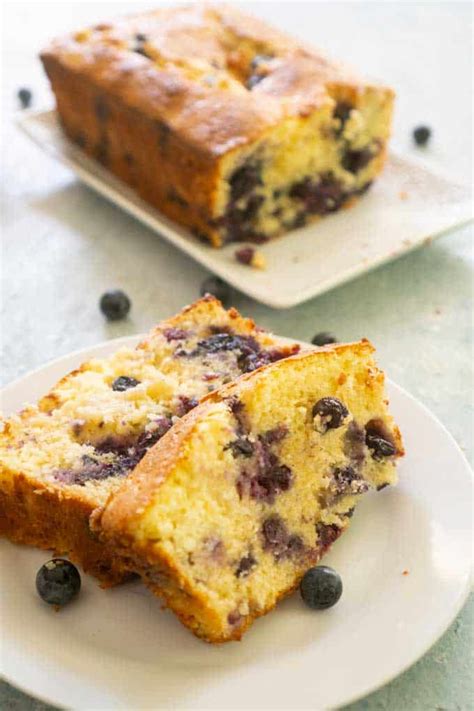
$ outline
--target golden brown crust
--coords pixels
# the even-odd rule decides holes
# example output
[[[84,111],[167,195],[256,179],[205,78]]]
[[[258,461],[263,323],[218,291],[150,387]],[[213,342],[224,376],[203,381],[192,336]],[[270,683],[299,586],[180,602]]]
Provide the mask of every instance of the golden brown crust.
[[[110,587],[130,577],[130,573],[113,551],[106,544],[99,542],[89,527],[89,519],[92,509],[91,505],[76,497],[69,497],[66,491],[62,492],[50,488],[39,482],[34,482],[20,473],[10,472],[9,488],[5,488],[0,485],[0,534],[15,543],[51,550],[58,555],[68,554],[73,561],[81,565],[85,572],[95,576],[100,582],[102,587]],[[8,472],[4,470],[2,476],[8,476]]]
[[[69,72],[83,76],[97,88],[109,92],[150,119],[161,121],[190,146],[205,154],[221,155],[239,145],[253,141],[269,127],[291,114],[305,115],[326,102],[331,102],[330,92],[337,84],[357,93],[368,85],[340,64],[331,61],[320,51],[304,46],[258,19],[227,6],[207,6],[195,4],[185,7],[159,10],[125,18],[56,40],[41,55],[45,63],[54,60]],[[249,53],[276,55],[280,63],[270,79],[251,92],[244,89]],[[199,81],[206,70],[214,69],[228,81],[214,86]],[[144,48],[148,56],[129,50],[137,33],[146,36]]]
[[[322,52],[303,45],[258,19],[230,7],[194,4],[187,7],[164,9],[125,18],[93,27],[53,41],[40,55],[56,97],[58,113],[66,134],[85,151],[134,188],[147,201],[173,220],[206,237],[217,247],[222,243],[222,226],[215,223],[222,216],[218,196],[226,156],[257,142],[284,121],[307,117],[320,109],[331,109],[339,100],[352,102],[355,106],[371,85],[361,80],[345,67],[328,59]],[[260,56],[272,57],[272,72],[248,91],[253,59]],[[381,86],[380,91],[389,99],[392,91]]]

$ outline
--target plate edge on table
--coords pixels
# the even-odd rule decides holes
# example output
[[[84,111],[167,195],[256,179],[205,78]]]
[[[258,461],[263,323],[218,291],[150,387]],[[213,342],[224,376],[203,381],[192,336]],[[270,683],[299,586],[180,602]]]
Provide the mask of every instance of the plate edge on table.
[[[369,267],[361,261],[340,276],[307,288],[289,297],[270,296],[265,292],[260,292],[250,281],[243,288],[234,277],[232,268],[224,263],[213,263],[209,265],[208,260],[194,242],[195,238],[189,239],[179,232],[189,234],[183,227],[169,219],[147,203],[127,185],[117,177],[86,155],[65,136],[61,137],[67,144],[70,156],[58,147],[43,142],[30,124],[43,120],[44,122],[57,115],[54,108],[41,110],[34,109],[18,113],[16,117],[16,123],[23,133],[45,153],[68,167],[84,183],[111,203],[117,206],[203,266],[226,281],[239,291],[268,306],[277,309],[286,309],[294,307],[357,278],[424,246],[427,240],[436,239],[455,229],[463,227],[473,220],[472,214],[432,234],[426,234],[416,242],[409,244],[402,243],[402,247],[395,253],[386,252],[371,260]],[[438,178],[465,189],[469,187],[460,183],[449,176],[424,164],[421,160],[395,151],[390,152],[396,158],[408,161]],[[92,163],[99,175],[88,168],[88,163]],[[107,178],[100,176],[101,172],[105,173]]]

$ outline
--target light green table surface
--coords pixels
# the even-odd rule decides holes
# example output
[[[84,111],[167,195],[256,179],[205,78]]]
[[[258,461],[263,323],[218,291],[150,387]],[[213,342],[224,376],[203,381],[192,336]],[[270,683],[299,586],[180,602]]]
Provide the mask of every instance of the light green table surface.
[[[1,206],[3,241],[2,264],[2,380],[3,384],[55,357],[110,338],[141,332],[197,297],[205,271],[145,228],[76,182],[70,172],[43,155],[18,132],[11,121],[16,87],[23,85],[33,87],[37,106],[48,105],[47,85],[33,56],[49,35],[127,9],[131,4],[26,3],[7,3],[3,93],[4,114]],[[320,330],[332,330],[342,341],[367,336],[378,346],[379,360],[391,377],[437,414],[472,460],[472,303],[473,273],[472,230],[467,227],[445,236],[429,246],[301,306],[285,311],[274,311],[236,293],[233,303],[245,314],[278,333],[307,341]],[[435,167],[443,168],[462,181],[472,178],[472,113],[470,105],[471,13],[469,3],[415,3],[253,3],[251,8],[307,39],[312,39],[370,73],[377,73],[397,88],[399,96],[394,139],[398,147],[414,151]],[[473,629],[472,597],[449,630],[425,657],[391,684],[349,707],[353,711],[384,709],[389,711],[462,710],[474,709],[472,665]],[[105,288],[122,286],[134,301],[130,319],[111,325],[104,322],[96,303]],[[30,710],[51,708],[0,682],[0,709]],[[410,129],[419,122],[427,122],[435,129],[432,144],[423,152],[410,146]]]

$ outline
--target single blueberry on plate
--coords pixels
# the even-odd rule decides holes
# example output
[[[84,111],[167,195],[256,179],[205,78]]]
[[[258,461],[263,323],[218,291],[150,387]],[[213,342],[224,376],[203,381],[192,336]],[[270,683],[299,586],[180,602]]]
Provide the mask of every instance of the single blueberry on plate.
[[[431,136],[431,129],[426,126],[422,125],[417,127],[413,130],[413,138],[416,144],[420,146],[423,146],[427,144]]]
[[[38,572],[36,578],[36,588],[39,595],[43,601],[49,604],[59,606],[65,605],[74,597],[78,594],[81,587],[81,580],[80,575],[77,569],[72,563],[67,560],[55,558],[42,565]]]
[[[312,338],[311,343],[317,346],[323,346],[329,344],[337,343],[338,341],[336,337],[332,333],[323,331],[318,333]]]
[[[214,276],[210,276],[202,282],[200,290],[200,295],[203,296],[209,294],[220,300],[224,305],[228,305],[231,295],[231,289],[228,284],[218,277]]]
[[[18,89],[17,95],[22,108],[29,108],[32,102],[33,95],[31,90],[25,87]]]
[[[131,305],[130,299],[124,291],[118,289],[105,292],[101,297],[100,302],[100,308],[102,312],[106,317],[110,321],[123,319],[128,315]]]
[[[343,589],[341,577],[335,570],[327,566],[316,566],[308,570],[303,577],[300,584],[300,589],[301,597],[308,607],[320,610],[329,608],[335,605],[341,597]]]

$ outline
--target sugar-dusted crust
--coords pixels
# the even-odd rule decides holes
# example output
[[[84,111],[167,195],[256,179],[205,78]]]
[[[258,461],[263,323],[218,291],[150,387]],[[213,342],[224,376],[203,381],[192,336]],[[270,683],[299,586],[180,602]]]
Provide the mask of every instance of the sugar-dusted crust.
[[[155,447],[150,450],[124,485],[110,497],[106,505],[93,513],[92,525],[97,534],[115,548],[117,555],[131,571],[139,573],[154,592],[165,599],[166,603],[193,632],[204,640],[217,643],[240,638],[256,618],[270,611],[280,599],[294,590],[304,572],[304,566],[296,571],[292,579],[281,589],[271,603],[257,608],[251,608],[240,625],[223,630],[222,621],[214,604],[212,595],[202,585],[183,573],[177,558],[155,539],[144,534],[144,522],[160,495],[160,490],[176,471],[187,471],[186,464],[193,441],[200,427],[214,410],[214,405],[236,397],[245,399],[246,393],[253,393],[255,403],[264,378],[273,379],[283,382],[297,369],[311,377],[311,370],[315,363],[324,372],[325,364],[334,360],[334,356],[366,359],[374,350],[368,341],[355,344],[327,346],[316,353],[297,355],[248,375],[210,395],[196,408],[175,425]],[[367,359],[366,382],[358,386],[365,399],[377,399],[383,385],[384,376]],[[306,560],[306,567],[317,562],[348,524],[348,518],[344,518],[331,539],[321,547],[312,550]],[[404,454],[400,431],[385,411],[385,403],[379,402],[379,406],[391,433],[398,458]],[[380,479],[373,482],[377,488],[393,482],[392,474],[385,469]],[[210,462],[215,457],[219,447],[214,451],[206,449]],[[186,486],[180,478],[180,487]],[[229,489],[234,487],[229,479]]]
[[[298,137],[331,131],[331,114],[338,105],[349,105],[362,112],[354,122],[373,122],[372,115],[381,115],[377,125],[369,130],[365,140],[376,139],[378,154],[357,184],[351,185],[351,174],[341,174],[348,182],[344,190],[355,198],[382,168],[389,131],[393,93],[390,89],[365,82],[345,67],[329,60],[323,53],[299,43],[261,21],[227,6],[192,5],[181,8],[162,9],[89,28],[52,42],[40,55],[55,93],[60,120],[69,137],[134,188],[168,216],[219,245],[225,239],[243,239],[234,226],[229,231],[228,181],[250,154],[266,152],[265,141],[278,145],[282,134],[295,133],[283,152],[308,151],[306,138],[298,147]],[[262,239],[289,228],[287,224],[274,225],[275,219],[266,214],[258,229]],[[263,81],[254,62],[262,57],[273,59]],[[325,161],[318,173],[324,174],[340,160],[335,157]],[[256,226],[248,224],[239,227],[249,239]],[[281,190],[271,175],[267,187]],[[359,149],[352,129],[347,139]],[[278,204],[273,211],[285,207]]]
[[[12,451],[21,453],[23,437],[28,440],[37,435],[31,429],[32,422],[39,416],[48,427],[49,414],[66,405],[79,379],[94,374],[98,362],[90,361],[63,377],[36,405],[28,407],[19,414],[1,422],[0,441],[0,534],[15,542],[53,550],[59,554],[67,554],[87,572],[98,578],[104,587],[116,584],[129,574],[124,568],[122,561],[92,534],[88,523],[90,515],[120,483],[120,477],[111,477],[97,484],[88,482],[84,485],[64,485],[40,474],[34,467],[22,468],[20,457],[12,457]],[[163,333],[173,329],[197,329],[213,325],[256,338],[262,347],[278,346],[278,340],[257,327],[251,319],[244,318],[234,309],[224,310],[219,301],[210,296],[206,296],[155,327],[136,349],[153,354],[163,354]],[[58,441],[58,448],[75,445],[66,437]],[[169,358],[163,368],[173,369],[173,361]],[[282,345],[288,354],[292,352],[292,346]],[[40,454],[43,446],[40,442],[37,446]]]

